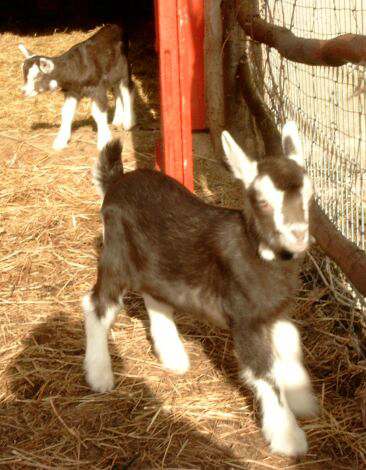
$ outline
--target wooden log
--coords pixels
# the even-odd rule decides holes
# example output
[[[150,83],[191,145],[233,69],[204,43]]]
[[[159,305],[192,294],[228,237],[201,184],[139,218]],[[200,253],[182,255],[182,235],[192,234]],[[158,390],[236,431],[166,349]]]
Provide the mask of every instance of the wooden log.
[[[285,58],[295,62],[303,63],[309,65],[338,67],[348,63],[366,65],[366,36],[355,34],[343,34],[328,40],[302,38],[295,35],[287,28],[271,24],[259,17],[258,13],[252,5],[252,2],[247,0],[236,0],[236,8],[237,20],[247,35],[253,39],[253,40],[274,48]]]
[[[206,120],[210,133],[215,155],[222,156],[221,134],[224,129],[225,120],[224,115],[223,67],[222,62],[222,22],[220,5],[222,0],[206,0],[205,3],[205,78],[206,108]]]

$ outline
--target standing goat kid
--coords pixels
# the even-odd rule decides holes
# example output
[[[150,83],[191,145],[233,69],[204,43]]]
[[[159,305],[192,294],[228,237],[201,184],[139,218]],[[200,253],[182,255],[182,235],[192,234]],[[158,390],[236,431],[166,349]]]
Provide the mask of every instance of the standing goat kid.
[[[106,25],[85,41],[75,45],[62,55],[54,57],[41,56],[33,54],[22,44],[18,46],[26,58],[23,64],[24,84],[22,88],[24,95],[28,97],[36,96],[38,93],[60,89],[64,92],[65,100],[62,110],[62,120],[60,130],[53,144],[53,149],[60,150],[66,147],[71,135],[72,120],[79,101],[84,97],[92,98],[92,115],[97,125],[98,136],[97,145],[100,150],[112,139],[107,120],[108,103],[107,90],[112,89],[116,102],[113,125],[122,125],[125,130],[131,129],[134,125],[135,121],[133,109],[133,88],[129,64],[127,60],[128,42],[120,27],[116,25]]]
[[[86,334],[86,349],[85,366],[87,380],[93,390],[103,392],[113,388],[113,375],[108,347],[108,332],[123,304],[123,295],[129,289],[139,292],[144,299],[151,323],[151,334],[156,352],[165,368],[182,374],[189,369],[189,360],[173,319],[174,310],[186,311],[200,319],[206,319],[232,332],[242,377],[254,390],[261,404],[263,432],[274,452],[292,456],[307,452],[307,438],[294,417],[315,414],[317,406],[303,362],[298,330],[286,317],[286,311],[297,289],[297,274],[302,256],[309,247],[309,207],[313,194],[312,184],[304,169],[300,141],[295,123],[290,122],[285,125],[282,135],[285,158],[268,158],[257,163],[249,160],[227,131],[222,134],[222,141],[228,162],[236,178],[240,179],[247,191],[249,207],[244,211],[216,207],[206,204],[173,179],[156,171],[138,170],[123,174],[120,142],[113,141],[102,151],[96,169],[96,180],[104,196],[102,211],[104,230],[104,246],[99,260],[97,281],[92,290],[83,300]]]

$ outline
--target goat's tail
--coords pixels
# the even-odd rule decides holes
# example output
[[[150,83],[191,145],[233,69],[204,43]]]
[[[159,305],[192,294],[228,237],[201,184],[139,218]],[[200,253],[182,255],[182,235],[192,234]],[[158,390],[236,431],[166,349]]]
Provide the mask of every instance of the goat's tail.
[[[121,158],[122,150],[122,145],[119,139],[115,139],[105,145],[100,153],[99,158],[96,162],[94,169],[93,176],[94,183],[103,197],[112,183],[123,174],[123,166]]]

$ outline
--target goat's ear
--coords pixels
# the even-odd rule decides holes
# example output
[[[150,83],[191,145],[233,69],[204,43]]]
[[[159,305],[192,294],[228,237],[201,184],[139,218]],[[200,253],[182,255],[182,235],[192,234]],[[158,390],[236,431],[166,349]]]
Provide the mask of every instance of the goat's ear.
[[[247,156],[227,131],[223,131],[221,137],[223,147],[227,160],[232,171],[235,177],[243,182],[244,185],[247,189],[253,181],[257,175],[257,162],[250,160]]]
[[[19,50],[23,53],[23,55],[27,58],[33,57],[34,55],[33,53],[29,51],[23,43],[20,43],[18,46]]]
[[[301,166],[304,166],[303,154],[301,141],[296,123],[293,121],[287,121],[284,126],[282,130],[282,145],[283,151],[286,157],[292,159]]]
[[[54,63],[51,59],[43,58],[44,57],[40,58],[40,64],[39,66],[42,73],[47,74],[51,73],[54,69]]]

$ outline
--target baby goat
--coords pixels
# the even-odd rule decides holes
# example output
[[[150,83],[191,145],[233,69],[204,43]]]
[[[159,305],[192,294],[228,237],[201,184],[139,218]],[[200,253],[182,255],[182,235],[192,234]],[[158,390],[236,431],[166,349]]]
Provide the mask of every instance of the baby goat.
[[[107,94],[108,89],[112,89],[116,102],[113,124],[117,126],[122,125],[126,131],[134,126],[133,99],[133,89],[129,65],[127,60],[128,42],[119,26],[115,25],[106,25],[85,41],[75,45],[68,51],[57,57],[49,57],[32,54],[22,43],[18,46],[26,58],[23,64],[24,83],[23,92],[27,97],[36,96],[38,93],[60,89],[65,93],[65,100],[62,110],[62,120],[59,132],[53,144],[53,149],[60,150],[66,147],[71,135],[71,127],[74,114],[81,98],[88,97],[92,99],[92,115],[97,124],[98,134],[98,148],[102,149],[111,138],[107,120],[108,99]]]
[[[287,455],[295,455],[307,452],[307,438],[294,417],[314,414],[317,407],[308,375],[303,365],[299,333],[285,315],[297,287],[297,274],[301,258],[309,246],[308,213],[313,193],[312,184],[303,167],[300,139],[295,124],[291,122],[285,125],[282,135],[285,158],[268,158],[257,163],[249,160],[227,131],[221,135],[228,162],[236,178],[240,179],[246,188],[250,207],[247,212],[208,205],[192,194],[175,180],[159,172],[148,170],[138,170],[123,174],[120,142],[113,141],[102,151],[96,170],[96,179],[104,195],[102,210],[104,229],[104,246],[99,260],[97,281],[92,290],[83,300],[86,334],[86,349],[85,366],[87,380],[93,390],[103,392],[113,389],[113,377],[107,339],[108,332],[123,304],[123,295],[129,289],[139,292],[144,299],[151,323],[151,334],[156,352],[165,368],[181,374],[189,369],[189,360],[172,317],[175,310],[188,312],[200,319],[206,319],[232,332],[243,379],[253,388],[261,404],[263,431],[273,451]]]

